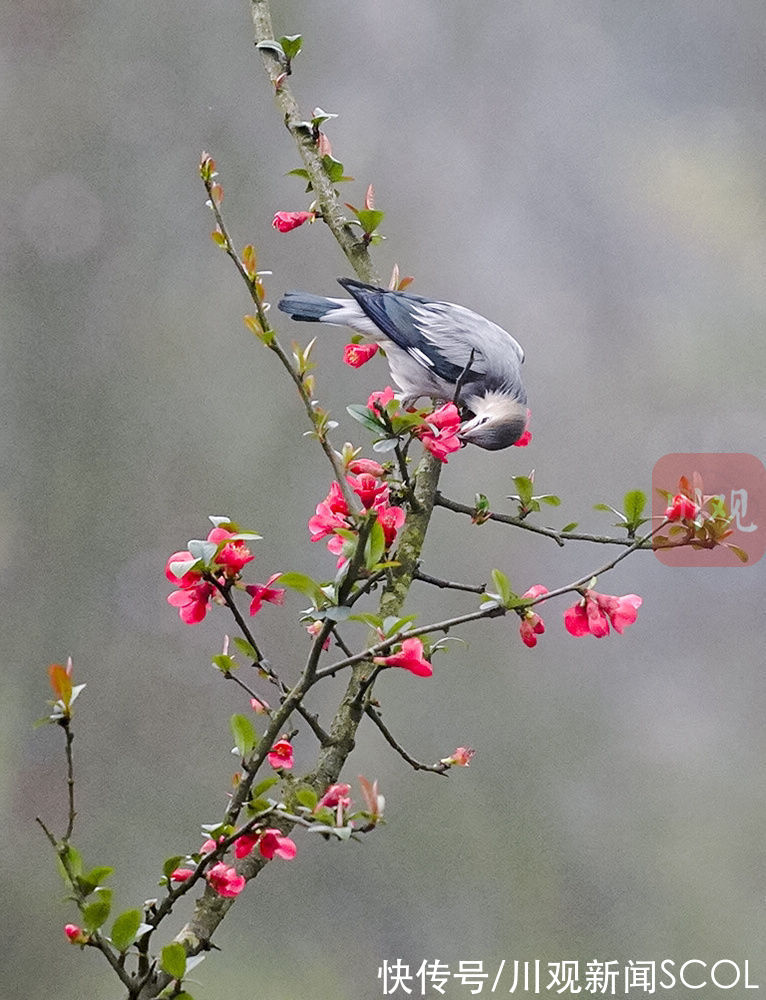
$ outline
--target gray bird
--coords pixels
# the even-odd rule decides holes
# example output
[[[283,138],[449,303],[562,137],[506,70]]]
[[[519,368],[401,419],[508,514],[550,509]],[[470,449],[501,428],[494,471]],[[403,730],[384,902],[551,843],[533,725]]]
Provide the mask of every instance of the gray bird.
[[[287,292],[278,304],[278,308],[296,320],[318,322],[347,327],[372,338],[385,349],[392,377],[401,391],[402,402],[406,406],[425,396],[444,402],[453,401],[459,383],[459,401],[465,418],[458,433],[462,440],[492,451],[512,446],[523,434],[527,422],[526,392],[522,382],[520,367],[524,360],[524,352],[515,339],[498,325],[462,306],[380,288],[347,278],[339,278],[339,283],[353,298],[328,298],[298,291]]]

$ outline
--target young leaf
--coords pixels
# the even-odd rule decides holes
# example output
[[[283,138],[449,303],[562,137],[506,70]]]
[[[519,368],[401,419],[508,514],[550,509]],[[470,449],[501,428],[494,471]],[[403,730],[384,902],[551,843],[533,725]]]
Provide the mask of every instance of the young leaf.
[[[255,649],[248,641],[241,637],[234,637],[233,642],[239,651],[248,658],[254,661],[258,661],[259,659],[258,655]]]
[[[381,211],[370,209],[361,209],[356,212],[359,221],[365,233],[370,234],[374,232],[383,220],[385,213]]]
[[[379,562],[385,551],[385,537],[383,529],[379,521],[375,520],[372,524],[365,548],[365,564],[367,569],[370,570]]]
[[[346,407],[347,411],[351,417],[364,426],[374,434],[378,435],[386,429],[384,424],[372,414],[368,407],[360,404],[353,404]]]
[[[290,589],[298,591],[311,599],[316,607],[319,607],[326,602],[326,595],[317,582],[307,575],[297,572],[287,572],[280,575],[276,582]]]
[[[244,758],[252,751],[257,741],[257,735],[250,719],[243,715],[239,714],[234,714],[230,720],[230,725],[237,749],[240,755]]]
[[[280,37],[279,42],[286,59],[290,62],[300,51],[302,47],[302,36],[298,33],[297,35],[285,36]]]
[[[530,477],[524,476],[517,476],[512,478],[518,491],[518,499],[525,508],[530,504],[533,494],[533,483]]]
[[[234,658],[227,654],[217,654],[211,657],[212,663],[223,673],[230,673],[236,670],[238,666]]]
[[[253,797],[260,797],[273,786],[278,783],[279,779],[275,776],[270,776],[257,784],[253,790]]]
[[[316,807],[318,800],[317,794],[314,789],[308,786],[300,786],[295,792],[295,798],[298,803],[312,811]]]
[[[139,929],[142,923],[142,912],[138,909],[132,909],[122,913],[115,919],[110,936],[113,945],[120,952],[126,951],[134,942]]]
[[[176,980],[182,980],[186,972],[186,952],[184,946],[179,942],[172,942],[162,948],[160,963],[161,968]]]
[[[49,670],[49,676],[50,684],[54,694],[63,704],[67,709],[71,703],[72,683],[71,677],[64,666],[60,664],[55,663],[50,665]]]
[[[646,495],[640,490],[633,490],[626,493],[624,497],[624,510],[626,519],[630,527],[637,527],[641,519],[647,500]]]
[[[92,932],[97,930],[105,923],[109,916],[111,908],[112,890],[104,888],[97,890],[97,898],[83,908],[82,914],[84,927],[88,931]]]
[[[168,879],[174,870],[180,866],[181,862],[186,859],[186,855],[177,855],[169,858],[164,862],[162,867],[163,873]]]
[[[511,589],[509,581],[506,575],[501,571],[497,569],[492,569],[491,575],[494,586],[501,599],[502,604],[505,606],[516,596]]]
[[[79,887],[84,894],[88,895],[92,892],[108,877],[113,874],[114,868],[107,866],[98,866],[78,877],[77,881]]]

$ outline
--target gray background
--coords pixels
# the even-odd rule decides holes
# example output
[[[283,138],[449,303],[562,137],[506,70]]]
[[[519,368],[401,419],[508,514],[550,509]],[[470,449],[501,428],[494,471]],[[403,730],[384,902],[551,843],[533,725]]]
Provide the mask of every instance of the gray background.
[[[283,175],[298,164],[253,48],[247,4],[22,2],[3,8],[0,53],[4,183],[0,186],[2,338],[0,519],[4,613],[0,797],[6,832],[2,880],[7,991],[30,998],[120,995],[105,962],[68,946],[61,926],[73,917],[34,815],[62,824],[64,791],[60,733],[31,727],[45,707],[47,663],[73,655],[78,679],[89,683],[77,715],[78,842],[89,864],[114,864],[118,910],[152,897],[163,857],[198,845],[198,823],[219,816],[232,765],[227,717],[244,704],[208,665],[229,625],[222,612],[189,629],[166,604],[165,557],[206,530],[206,513],[227,513],[260,531],[256,579],[289,567],[327,574],[332,564],[323,546],[308,546],[305,522],[330,481],[323,457],[307,438],[299,404],[271,358],[241,325],[249,303],[233,267],[208,239],[212,221],[195,168],[203,147],[219,161],[228,220],[239,243],[256,242],[272,301],[288,286],[329,292],[348,267],[321,225],[282,235],[269,228],[274,211],[308,207],[300,181]],[[761,2],[486,1],[476,9],[455,0],[278,4],[277,31],[306,36],[293,81],[301,105],[341,113],[327,132],[354,181],[341,193],[356,204],[374,181],[388,239],[374,254],[384,276],[396,260],[420,293],[461,302],[508,326],[524,344],[535,439],[527,451],[460,453],[444,471],[444,492],[468,502],[481,489],[500,505],[515,475],[536,469],[538,486],[565,499],[546,519],[605,531],[610,520],[590,507],[649,484],[653,462],[666,451],[745,451],[764,457],[764,11]],[[763,844],[763,568],[673,570],[642,554],[602,581],[603,591],[644,595],[638,623],[621,638],[572,640],[561,627],[562,602],[545,613],[549,629],[534,652],[522,647],[513,620],[465,630],[430,682],[399,673],[384,677],[379,690],[388,722],[418,757],[436,760],[460,743],[478,748],[473,766],[445,780],[411,771],[366,727],[347,775],[377,776],[388,799],[388,826],[361,845],[328,844],[300,835],[297,862],[269,867],[220,930],[218,952],[196,971],[198,997],[377,997],[376,969],[383,959],[482,959],[493,972],[501,960],[750,958],[754,981],[765,985]],[[600,565],[604,552],[570,546],[437,512],[425,559],[431,571],[480,581],[499,564],[518,587],[562,584]],[[355,372],[340,363],[343,336],[328,330],[317,345],[319,395],[342,421],[338,439],[366,440],[343,410],[386,382],[382,361]],[[265,649],[290,677],[307,647],[292,598],[283,612],[267,606],[257,622]],[[428,617],[460,610],[464,602],[418,590],[411,603]],[[313,743],[307,734],[296,743],[299,767],[311,764]],[[284,340],[313,332],[284,323]]]

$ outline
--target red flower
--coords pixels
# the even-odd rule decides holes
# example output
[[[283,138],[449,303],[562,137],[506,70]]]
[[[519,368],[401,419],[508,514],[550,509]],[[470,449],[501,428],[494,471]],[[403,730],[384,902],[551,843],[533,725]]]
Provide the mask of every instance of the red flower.
[[[234,846],[234,854],[237,859],[241,859],[249,855],[259,838],[259,833],[255,832],[242,835],[236,840]]]
[[[377,664],[403,668],[419,676],[425,677],[431,676],[433,672],[431,664],[423,657],[423,644],[419,638],[409,638],[402,642],[400,649],[397,653],[384,657],[374,657],[373,662]]]
[[[522,640],[528,647],[533,648],[537,643],[537,635],[543,634],[545,630],[545,626],[541,617],[535,612],[531,608],[527,608],[520,625],[520,633]],[[547,588],[542,585],[534,585],[522,595],[525,598],[536,598],[548,593]]]
[[[521,436],[513,445],[517,447],[526,447],[532,439],[532,434],[529,428],[529,424],[531,416],[531,411],[527,408],[527,416],[525,428]]]
[[[665,518],[671,521],[690,520],[694,520],[700,512],[699,506],[690,498],[682,494],[676,494],[673,498],[671,505],[665,510]]]
[[[331,485],[328,495],[324,501],[317,505],[315,515],[310,518],[308,524],[309,530],[312,536],[311,540],[316,541],[333,534],[337,528],[349,528],[349,523],[346,518],[349,512],[348,506],[338,483],[334,481]]]
[[[67,937],[74,944],[85,944],[89,941],[89,937],[78,925],[72,924],[66,924],[64,930]]]
[[[287,860],[292,860],[296,855],[297,851],[297,847],[292,839],[283,835],[278,829],[270,828],[264,830],[258,842],[258,847],[259,851],[264,858],[271,860],[275,857]]]
[[[285,597],[285,588],[275,588],[271,586],[282,574],[278,573],[271,576],[264,585],[249,585],[245,587],[246,592],[251,596],[252,600],[250,606],[250,615],[253,616],[260,610],[263,602],[266,602],[278,605],[283,605]]]
[[[314,810],[315,814],[320,809],[324,807],[333,808],[337,807],[340,803],[344,803],[346,807],[350,804],[350,785],[343,783],[330,785],[318,802]]]
[[[228,866],[220,861],[209,870],[207,877],[208,884],[222,897],[236,897],[241,893],[247,881],[243,875],[239,875],[233,867]]]
[[[379,345],[372,343],[362,343],[356,344],[353,343],[345,345],[343,359],[345,363],[354,368],[359,368],[370,360],[378,351]]]
[[[201,570],[189,570],[180,577],[176,576],[171,569],[171,565],[175,563],[185,563],[192,562],[194,558],[189,551],[184,550],[173,553],[166,562],[165,573],[168,580],[175,585],[182,588],[186,588],[201,579]]]
[[[359,476],[348,475],[347,480],[352,489],[360,499],[366,510],[384,505],[388,499],[389,493],[388,485],[378,480],[372,475],[367,472]]]
[[[193,869],[181,867],[174,870],[170,875],[170,880],[174,882],[181,883],[186,882],[194,873]]]
[[[288,740],[283,739],[276,742],[267,756],[269,764],[275,769],[292,769],[294,764],[293,755],[293,748],[291,744]]]
[[[282,211],[275,214],[272,224],[272,227],[283,233],[294,229],[309,221],[313,222],[315,218],[315,212],[301,211],[288,212]]]
[[[203,620],[210,606],[211,599],[215,591],[215,587],[207,581],[201,580],[184,589],[178,590],[168,595],[167,600],[171,605],[178,608],[181,620],[187,624],[196,624]]]
[[[423,446],[441,461],[446,463],[448,454],[460,449],[461,443],[457,435],[460,425],[460,416],[454,403],[447,403],[435,410],[425,418],[424,424],[417,432]]]
[[[395,399],[395,392],[389,385],[385,390],[373,392],[369,397],[367,402],[367,406],[374,414],[378,414],[379,409],[384,410],[389,402]]]
[[[398,532],[404,524],[406,516],[403,508],[396,506],[386,506],[378,509],[378,521],[383,529],[386,549],[390,548],[394,542]]]
[[[377,477],[383,476],[385,470],[381,464],[373,460],[365,458],[353,459],[348,465],[347,468],[349,472],[355,475],[368,474]]]
[[[600,594],[591,590],[587,590],[582,600],[565,612],[565,626],[572,635],[577,637],[590,634],[598,638],[605,637],[609,632],[609,622],[617,633],[622,633],[626,627],[636,621],[638,608],[642,605],[642,600],[639,596],[632,594],[619,597]]]

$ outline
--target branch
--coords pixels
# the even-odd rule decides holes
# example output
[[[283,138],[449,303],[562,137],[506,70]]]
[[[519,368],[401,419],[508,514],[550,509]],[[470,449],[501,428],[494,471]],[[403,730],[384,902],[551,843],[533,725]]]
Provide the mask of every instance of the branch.
[[[482,514],[483,519],[511,525],[552,538],[562,547],[567,540],[579,540],[602,544],[611,544],[635,548],[635,539],[628,537],[617,537],[597,535],[572,531],[567,533],[550,528],[534,525],[519,517],[507,514],[492,512],[487,512]],[[451,511],[467,515],[473,517],[476,512],[475,508],[444,497],[441,493],[437,493],[435,505]],[[645,545],[644,548],[651,549],[651,545]]]
[[[451,589],[479,594],[483,594],[487,588],[483,585],[473,585],[450,581],[435,577],[425,573],[418,569],[414,575],[414,579],[442,589]]]
[[[362,281],[379,285],[380,280],[374,269],[365,243],[348,223],[342,211],[341,204],[323,165],[322,158],[312,132],[304,127],[299,107],[285,78],[285,67],[276,54],[268,49],[261,49],[261,54],[265,68],[274,87],[274,94],[277,105],[281,112],[286,126],[296,143],[323,218],[357,275]],[[272,22],[269,0],[251,0],[251,13],[256,44],[272,40],[276,38]]]
[[[383,722],[380,712],[372,705],[368,704],[365,709],[366,714],[374,723],[391,747],[415,770],[421,770],[439,774],[447,777],[448,766],[441,763],[433,765],[426,765],[412,757],[396,740]]]

